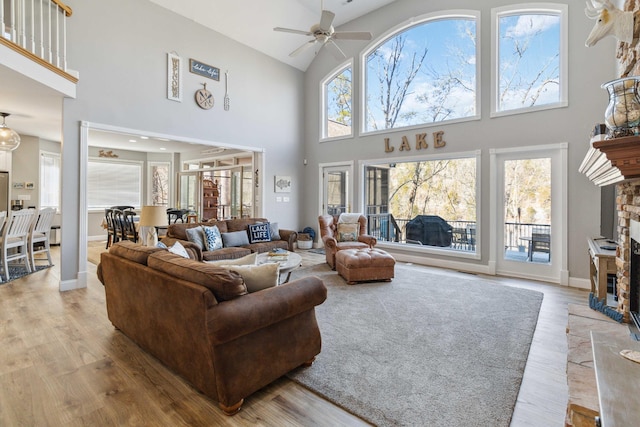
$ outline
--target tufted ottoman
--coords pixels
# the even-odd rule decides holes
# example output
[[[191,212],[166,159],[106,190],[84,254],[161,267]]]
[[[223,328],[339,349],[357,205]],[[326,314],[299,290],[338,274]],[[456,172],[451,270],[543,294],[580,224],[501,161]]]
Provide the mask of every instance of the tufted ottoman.
[[[394,271],[395,259],[389,254],[381,249],[373,248],[364,248],[362,249],[349,249],[341,250],[336,253],[336,270],[349,284],[353,284],[363,281],[390,281],[394,276]]]

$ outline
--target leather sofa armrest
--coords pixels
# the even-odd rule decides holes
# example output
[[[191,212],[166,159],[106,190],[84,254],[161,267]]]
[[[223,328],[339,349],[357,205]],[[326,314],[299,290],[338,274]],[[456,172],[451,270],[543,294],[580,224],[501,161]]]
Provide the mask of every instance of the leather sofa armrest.
[[[330,236],[323,236],[322,240],[325,247],[328,248],[335,250],[337,249],[337,240],[334,238]]]
[[[297,240],[297,236],[298,234],[297,232],[292,230],[280,229],[279,232],[281,239],[282,240],[287,241],[288,245],[288,250],[292,252],[294,251],[294,244]]]
[[[190,259],[198,261],[203,261],[203,257],[202,250],[199,246],[192,242],[175,238],[169,237],[165,237],[161,239],[162,244],[163,242],[168,248],[176,243],[174,242],[180,242],[181,244],[186,250],[189,255]]]
[[[369,245],[369,247],[373,247],[377,244],[377,240],[375,237],[368,235],[359,235],[358,237],[358,241],[362,242]]]
[[[266,289],[223,302],[210,309],[207,324],[210,339],[214,345],[225,343],[277,323],[283,320],[314,308],[325,301],[327,294],[327,290],[322,281],[317,276],[309,276],[285,284]]]

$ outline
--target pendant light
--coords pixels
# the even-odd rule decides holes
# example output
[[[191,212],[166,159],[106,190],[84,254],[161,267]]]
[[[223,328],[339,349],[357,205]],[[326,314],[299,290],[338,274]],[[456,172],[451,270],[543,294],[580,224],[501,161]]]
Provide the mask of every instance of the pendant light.
[[[4,122],[0,126],[0,150],[5,151],[12,151],[16,149],[20,144],[20,137],[17,132],[8,127],[5,123],[6,117],[10,115],[9,113],[0,112],[0,116],[2,116]]]

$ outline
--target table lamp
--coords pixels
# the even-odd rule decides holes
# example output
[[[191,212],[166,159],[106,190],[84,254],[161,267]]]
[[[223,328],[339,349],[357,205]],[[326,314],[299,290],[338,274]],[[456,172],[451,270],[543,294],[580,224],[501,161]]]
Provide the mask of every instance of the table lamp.
[[[150,246],[156,246],[158,242],[157,227],[162,226],[167,226],[168,222],[165,206],[143,206],[141,211],[139,224],[140,226],[140,235],[143,245]]]

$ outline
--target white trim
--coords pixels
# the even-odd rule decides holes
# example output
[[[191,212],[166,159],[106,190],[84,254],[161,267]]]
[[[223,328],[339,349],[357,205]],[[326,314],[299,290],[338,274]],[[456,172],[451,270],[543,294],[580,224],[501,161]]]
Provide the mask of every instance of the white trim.
[[[491,9],[491,75],[490,116],[492,118],[559,108],[568,107],[568,89],[569,85],[568,76],[568,5],[555,3],[523,3],[495,8]],[[505,16],[516,16],[524,14],[551,14],[558,15],[560,19],[559,73],[560,87],[559,100],[553,103],[506,110],[498,110],[499,100],[499,81],[498,68],[499,55],[498,18]]]
[[[359,109],[358,119],[359,117],[358,135],[362,136],[377,133],[401,130],[405,131],[417,127],[423,127],[457,123],[481,119],[481,47],[481,14],[479,10],[463,9],[454,9],[427,13],[407,20],[391,28],[368,44],[360,54],[359,62],[360,68],[358,75],[360,80],[358,101]],[[471,19],[475,21],[476,27],[476,45],[475,108],[476,114],[468,117],[425,123],[403,127],[396,127],[389,129],[366,130],[366,100],[367,96],[366,85],[366,59],[369,54],[394,35],[406,30],[411,27],[421,25],[430,21],[449,20],[451,19]]]
[[[81,122],[80,131],[79,164],[79,185],[78,204],[79,212],[83,213],[78,216],[78,267],[77,282],[73,285],[70,283],[60,281],[60,291],[64,290],[63,287],[74,286],[68,289],[87,288],[88,240],[87,242],[88,228],[87,199],[87,180],[88,158],[88,140],[89,128],[85,122]]]
[[[320,80],[319,84],[320,98],[320,130],[319,141],[322,142],[353,138],[355,134],[354,129],[354,121],[356,114],[353,110],[355,106],[354,99],[355,77],[354,62],[353,58],[350,58],[329,72],[325,78]],[[326,85],[333,80],[340,74],[349,68],[351,68],[351,72],[352,76],[351,80],[351,97],[352,101],[351,122],[351,132],[349,135],[345,135],[334,137],[328,137],[327,120],[327,96]]]

